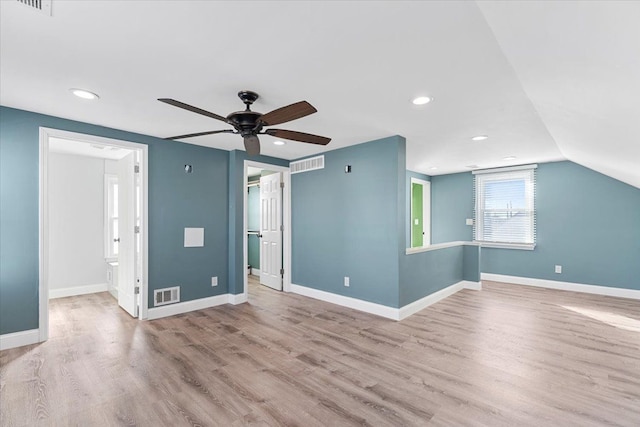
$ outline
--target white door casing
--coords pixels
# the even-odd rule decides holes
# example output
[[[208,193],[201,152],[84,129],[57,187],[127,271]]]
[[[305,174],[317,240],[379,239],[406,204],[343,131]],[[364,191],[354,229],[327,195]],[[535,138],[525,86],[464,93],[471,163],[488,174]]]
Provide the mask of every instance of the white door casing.
[[[118,304],[133,317],[138,317],[138,303],[135,291],[136,281],[136,236],[134,231],[136,223],[136,210],[135,159],[135,153],[131,153],[118,161],[118,235],[120,239],[118,247]]]
[[[278,290],[282,290],[282,275],[281,271],[282,267],[282,190],[281,186],[282,178],[282,173],[278,172],[260,178],[260,232],[261,236],[260,245],[260,266],[261,272],[260,283]]]
[[[422,222],[423,230],[423,246],[427,246],[431,245],[431,198],[430,183],[431,182],[412,177],[410,180],[410,189],[413,183],[422,185],[423,191],[423,218]],[[411,213],[414,209],[410,206],[409,215],[409,220],[411,223]],[[412,236],[410,231],[410,247],[413,247]],[[411,205],[413,202],[413,197],[410,197]]]
[[[141,222],[140,235],[140,297],[140,319],[146,319],[148,310],[148,290],[147,286],[148,258],[148,174],[147,170],[148,156],[148,145],[121,140],[44,127],[39,127],[40,152],[39,161],[39,273],[38,302],[39,308],[38,341],[42,342],[47,340],[49,336],[49,256],[48,252],[49,232],[48,170],[49,148],[49,139],[53,137],[76,141],[88,142],[109,147],[119,147],[131,150],[136,150],[140,156],[140,218]]]

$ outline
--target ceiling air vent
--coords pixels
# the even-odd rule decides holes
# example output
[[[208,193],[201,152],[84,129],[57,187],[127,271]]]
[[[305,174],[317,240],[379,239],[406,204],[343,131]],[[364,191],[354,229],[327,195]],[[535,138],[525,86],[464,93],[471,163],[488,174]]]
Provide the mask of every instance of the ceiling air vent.
[[[160,289],[154,291],[154,306],[158,306],[168,304],[175,303],[180,301],[180,287],[178,286],[176,287]]]
[[[51,17],[52,4],[52,0],[16,0],[20,3],[26,6],[30,7],[43,13]]]
[[[299,161],[291,162],[290,167],[291,174],[306,172],[310,171],[324,168],[324,155],[319,156],[305,159]]]

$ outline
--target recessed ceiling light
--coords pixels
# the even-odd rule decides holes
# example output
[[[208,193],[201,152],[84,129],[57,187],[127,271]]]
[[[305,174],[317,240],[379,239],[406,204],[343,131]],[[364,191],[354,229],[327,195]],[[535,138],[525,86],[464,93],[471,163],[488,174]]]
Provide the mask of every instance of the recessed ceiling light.
[[[471,138],[474,141],[480,141],[488,139],[488,136],[486,135],[478,135]]]
[[[475,165],[467,165],[466,168],[475,169],[476,169],[480,166],[473,164]]]
[[[423,105],[427,104],[433,100],[433,98],[431,97],[425,96],[421,96],[413,99],[412,103],[415,105]]]
[[[284,145],[287,144],[283,141],[279,140],[275,140],[274,142],[273,140],[274,145]]]
[[[506,156],[508,157],[504,157],[502,160],[508,161],[510,160],[514,160],[518,157],[514,156]]]
[[[69,89],[74,95],[81,98],[90,100],[99,99],[98,95],[92,92],[84,90],[82,89],[73,88]]]
[[[439,168],[437,167],[433,166],[435,167],[431,167],[428,169],[432,170],[436,170]]]

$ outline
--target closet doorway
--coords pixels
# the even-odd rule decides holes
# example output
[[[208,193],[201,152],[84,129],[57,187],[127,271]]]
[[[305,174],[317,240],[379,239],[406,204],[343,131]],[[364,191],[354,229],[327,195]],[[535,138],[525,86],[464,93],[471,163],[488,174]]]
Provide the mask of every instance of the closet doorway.
[[[273,289],[288,291],[290,282],[290,210],[289,168],[249,161],[245,161],[245,181],[244,222],[245,226],[244,253],[244,258],[247,269],[244,282],[244,293],[247,294],[249,279],[254,283],[258,282]]]

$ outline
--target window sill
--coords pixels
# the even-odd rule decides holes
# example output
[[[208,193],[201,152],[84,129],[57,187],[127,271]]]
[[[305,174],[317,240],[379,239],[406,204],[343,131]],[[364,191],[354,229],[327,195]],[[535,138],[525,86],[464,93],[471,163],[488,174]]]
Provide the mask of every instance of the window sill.
[[[494,248],[505,249],[526,250],[534,250],[536,245],[536,244],[505,243],[491,242],[473,241],[477,244],[484,248]]]

